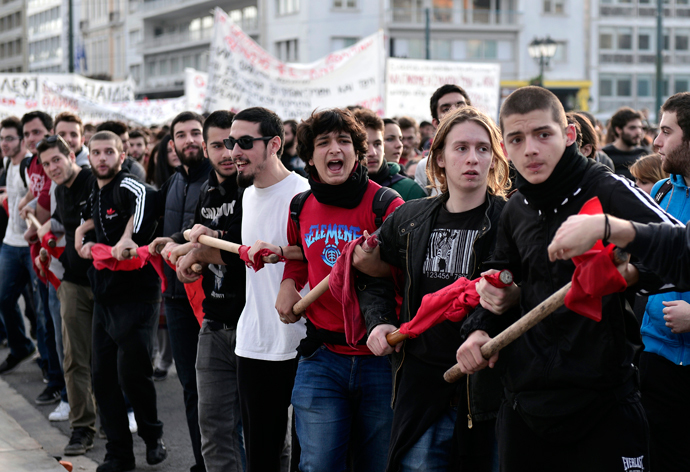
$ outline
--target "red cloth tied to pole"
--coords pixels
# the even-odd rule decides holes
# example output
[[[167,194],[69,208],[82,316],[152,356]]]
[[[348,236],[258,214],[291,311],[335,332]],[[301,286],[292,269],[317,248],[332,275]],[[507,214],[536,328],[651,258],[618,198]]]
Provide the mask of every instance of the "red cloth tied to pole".
[[[265,264],[262,257],[273,255],[274,254],[278,256],[280,262],[284,262],[288,259],[281,255],[279,255],[268,249],[263,249],[259,251],[255,254],[253,259],[250,259],[248,253],[251,247],[245,245],[241,245],[239,249],[239,255],[241,260],[244,261],[247,267],[252,267],[256,273],[257,272],[264,267]]]
[[[60,258],[66,248],[64,246],[60,247],[56,246],[54,247],[50,247],[49,242],[51,239],[57,242],[57,238],[53,232],[49,232],[44,235],[41,241],[41,245],[46,249],[49,254],[53,257]]]
[[[101,243],[97,243],[92,247],[91,254],[93,258],[93,265],[97,270],[108,269],[114,271],[127,271],[138,270],[144,267],[145,263],[150,263],[153,267],[161,280],[161,291],[164,292],[167,288],[167,279],[164,274],[163,269],[163,258],[159,255],[151,255],[147,246],[138,247],[136,250],[137,256],[130,259],[120,261],[111,256],[112,247]]]
[[[483,278],[481,277],[471,280],[461,277],[452,284],[436,292],[425,295],[422,299],[421,305],[413,319],[401,325],[399,329],[401,334],[406,334],[411,338],[415,338],[427,330],[443,321],[449,320],[455,322],[460,321],[479,304],[480,298],[476,290],[476,284]],[[499,280],[500,272],[482,277],[488,280],[488,282],[497,287],[505,287],[506,285]]]
[[[360,340],[367,334],[366,325],[362,316],[358,300],[355,289],[355,270],[352,266],[352,261],[355,247],[367,241],[369,245],[372,249],[378,245],[378,241],[376,235],[372,235],[368,241],[362,236],[346,244],[331,271],[329,278],[329,287],[331,292],[334,297],[343,307],[343,318],[346,341],[350,347],[355,347]]]
[[[2,207],[5,211],[5,213],[9,216],[8,198],[5,198],[2,203]]]
[[[590,250],[579,256],[572,258],[576,268],[572,278],[572,286],[566,295],[564,304],[569,309],[581,315],[598,322],[602,317],[602,297],[614,293],[624,291],[627,287],[627,283],[616,267],[613,261],[613,251],[615,247],[612,243],[605,246],[599,239]],[[588,215],[603,214],[603,209],[598,198],[594,197],[585,203],[579,213]]]
[[[40,256],[41,245],[39,243],[30,244],[30,252],[32,260],[32,264],[35,272],[40,281],[45,284],[50,283],[56,290],[60,287],[61,282],[53,272],[49,270],[51,259],[50,255],[47,256],[45,261],[41,261],[40,268],[35,264],[36,258]],[[45,275],[46,276],[41,276],[41,269]]]
[[[189,283],[185,283],[184,286],[190,304],[193,310],[195,317],[201,327],[204,316],[203,306],[202,304],[205,298],[205,294],[202,285],[203,276],[200,276],[195,282]],[[176,270],[176,266],[168,260],[166,262],[171,269]]]

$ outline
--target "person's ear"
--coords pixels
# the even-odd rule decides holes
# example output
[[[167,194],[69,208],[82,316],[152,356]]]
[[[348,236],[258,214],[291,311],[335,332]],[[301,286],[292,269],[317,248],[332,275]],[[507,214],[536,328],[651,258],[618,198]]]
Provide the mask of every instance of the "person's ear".
[[[207,149],[207,145],[205,141],[202,141],[202,147],[205,158],[209,158]]]
[[[588,157],[592,154],[593,148],[592,144],[587,144],[582,147],[581,152],[584,156]]]
[[[569,146],[576,142],[577,138],[577,132],[574,124],[568,124],[565,131],[566,137],[566,145]]]

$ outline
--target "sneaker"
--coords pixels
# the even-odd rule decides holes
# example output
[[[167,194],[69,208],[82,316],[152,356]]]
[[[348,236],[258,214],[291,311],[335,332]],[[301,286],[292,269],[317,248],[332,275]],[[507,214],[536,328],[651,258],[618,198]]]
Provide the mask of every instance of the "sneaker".
[[[36,346],[31,351],[23,357],[18,358],[14,356],[10,353],[5,360],[0,365],[0,374],[4,374],[9,373],[16,369],[19,365],[28,360],[33,356],[36,351]]]
[[[169,371],[156,368],[155,369],[152,376],[152,377],[154,381],[162,381],[166,379]]]
[[[125,472],[130,471],[135,469],[135,462],[134,458],[128,459],[128,460],[117,458],[109,454],[107,454],[103,463],[97,467],[96,472]]]
[[[93,439],[94,433],[87,428],[75,428],[72,433],[69,443],[64,450],[64,454],[68,456],[82,455],[94,447]]]
[[[128,414],[129,428],[130,432],[134,434],[138,431],[138,428],[136,420],[133,411],[129,411]]]
[[[51,387],[46,387],[42,393],[35,399],[35,403],[39,405],[47,405],[60,402],[61,398],[60,392],[61,388]]]
[[[69,419],[70,407],[69,402],[60,401],[60,402],[54,411],[48,417],[49,421],[59,422],[60,421],[65,421]]]
[[[167,455],[167,450],[164,443],[162,439],[158,439],[155,443],[147,444],[146,447],[146,460],[149,465],[154,465],[162,462],[166,459]]]

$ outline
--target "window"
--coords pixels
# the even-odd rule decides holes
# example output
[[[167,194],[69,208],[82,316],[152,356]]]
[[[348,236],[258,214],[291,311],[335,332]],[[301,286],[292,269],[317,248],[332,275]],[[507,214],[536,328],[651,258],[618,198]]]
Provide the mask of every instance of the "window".
[[[493,40],[469,40],[467,43],[467,54],[470,59],[497,59],[497,41]]]
[[[180,72],[180,61],[178,57],[174,57],[170,59],[170,64],[171,74],[176,74]]]
[[[629,77],[617,78],[617,96],[622,97],[628,97],[632,96],[632,79]]]
[[[331,52],[347,48],[355,44],[360,38],[354,37],[332,37],[331,40]]]
[[[552,59],[555,62],[559,63],[563,63],[567,62],[567,43],[564,41],[557,41],[557,48],[555,53]]]
[[[299,12],[299,0],[277,0],[277,12],[278,16],[293,14]]]
[[[134,46],[138,44],[141,40],[141,30],[139,29],[134,29],[136,30],[131,30],[129,33],[129,40],[130,46]]]
[[[674,93],[685,92],[690,91],[690,77],[686,76],[676,76],[674,82]]]
[[[299,60],[298,41],[296,38],[291,40],[279,41],[275,43],[276,56],[283,62],[296,62]]]
[[[183,56],[183,68],[188,68],[192,67],[192,56],[188,55],[184,55],[186,56]]]
[[[168,75],[169,71],[168,67],[169,63],[168,59],[161,59],[159,65],[159,74],[162,76]]]
[[[130,74],[135,82],[139,84],[140,78],[140,72],[141,66],[138,64],[134,65],[130,65]]]
[[[333,8],[336,9],[353,9],[357,8],[357,0],[333,0]]]
[[[617,33],[618,42],[617,40],[617,46],[619,50],[632,50],[632,28],[618,28]]]
[[[151,60],[146,62],[146,71],[147,77],[154,77],[156,74],[156,69],[155,65],[156,65],[155,61]]]
[[[543,12],[546,14],[565,14],[565,0],[543,0]]]
[[[652,76],[638,76],[637,81],[637,97],[652,97],[654,94],[654,82]]]
[[[689,41],[690,31],[682,29],[675,30],[675,50],[680,51],[689,51]]]
[[[655,33],[653,30],[640,28],[638,32],[638,50],[643,51],[652,51],[655,46]]]
[[[605,32],[601,32],[599,38],[599,48],[602,49],[608,50],[609,49],[613,49],[613,34],[611,33]]]

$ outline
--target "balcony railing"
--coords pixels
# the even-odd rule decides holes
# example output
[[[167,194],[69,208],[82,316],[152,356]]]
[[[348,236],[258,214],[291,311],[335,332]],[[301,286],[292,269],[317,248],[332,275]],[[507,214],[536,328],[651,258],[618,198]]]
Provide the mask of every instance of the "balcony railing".
[[[434,25],[485,25],[518,26],[522,13],[518,11],[506,10],[456,9],[430,8],[430,23]],[[392,8],[389,13],[389,21],[394,24],[401,24],[424,25],[426,21],[426,9],[422,8]]]
[[[635,53],[609,52],[602,52],[599,56],[599,63],[602,65],[609,65],[614,64],[631,65],[635,64],[644,65],[654,65],[656,62],[656,54]],[[664,64],[686,64],[690,63],[690,56],[687,54],[676,53],[675,56],[667,52],[664,56]]]
[[[599,12],[601,17],[626,17],[655,18],[657,14],[657,10],[656,6],[615,5],[600,5]],[[669,18],[690,18],[690,7],[686,5],[670,5],[664,7],[664,17]]]
[[[173,46],[178,47],[186,43],[190,43],[200,41],[210,41],[213,34],[213,29],[200,29],[202,30],[188,31],[171,34],[165,34],[152,38],[146,38],[142,45],[141,45],[144,50],[166,46]]]

